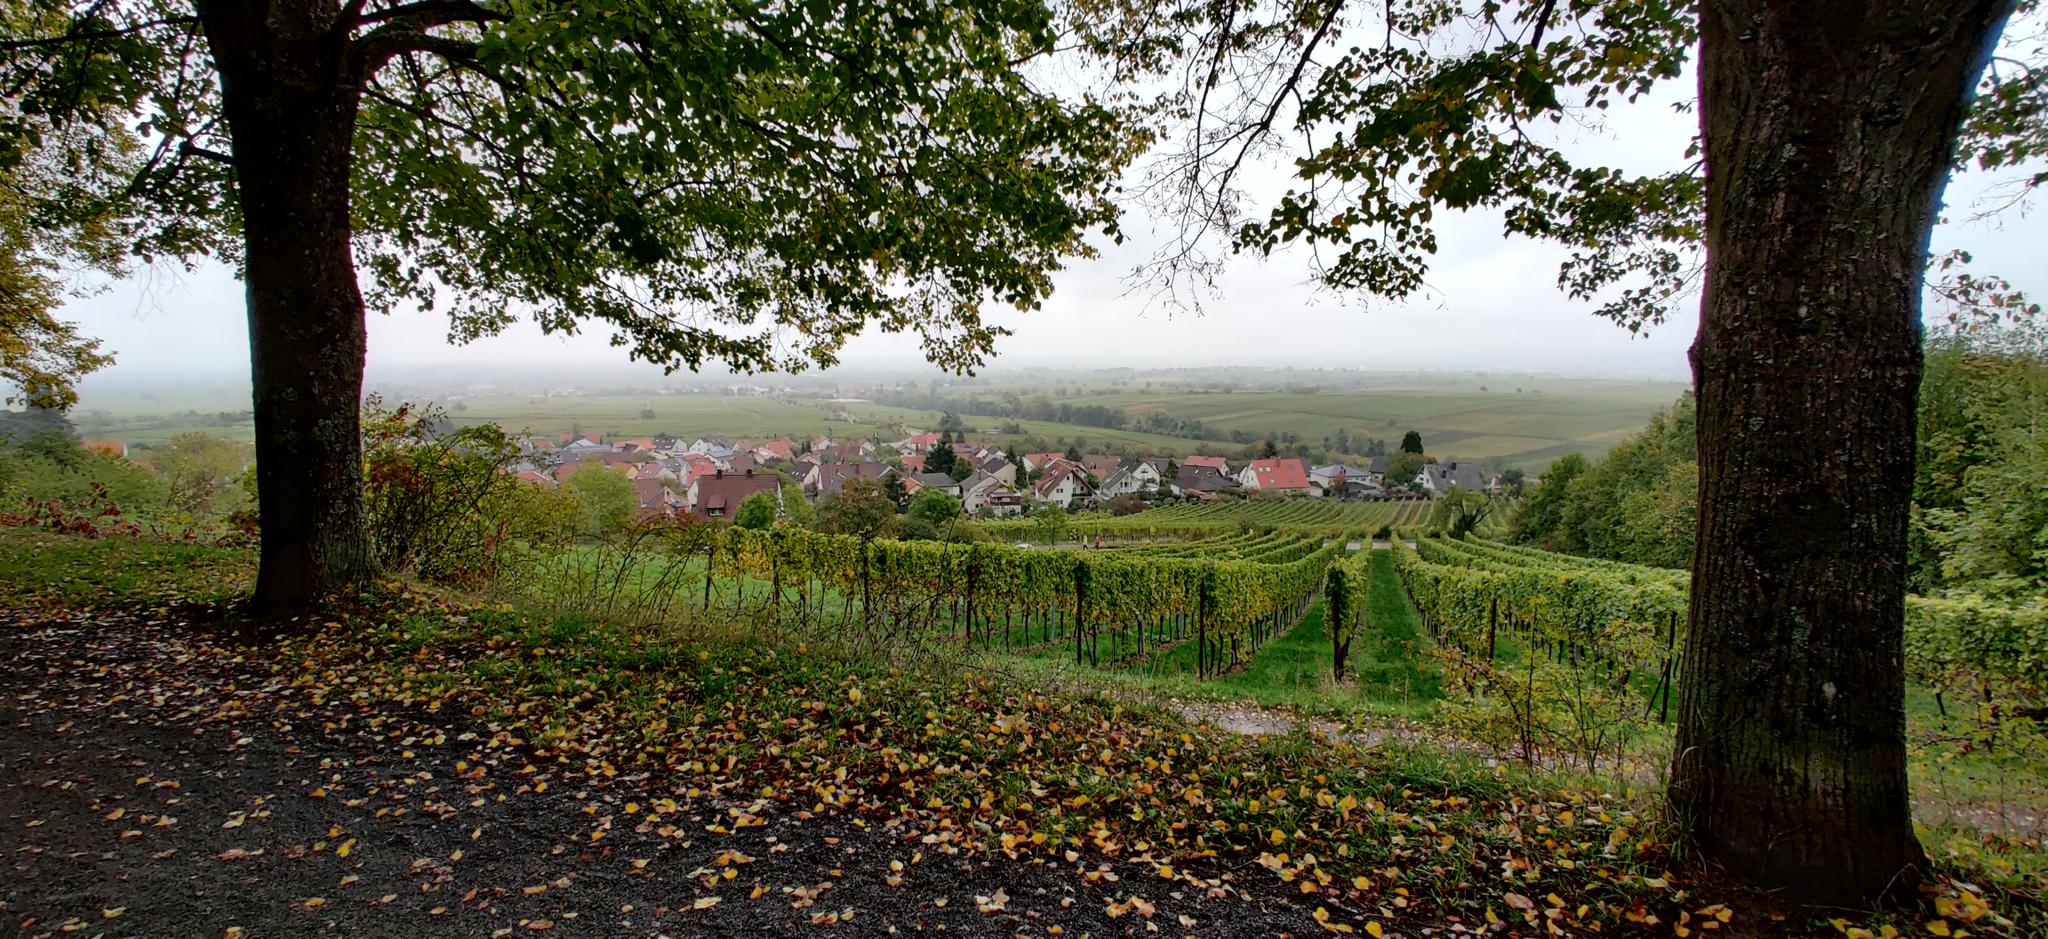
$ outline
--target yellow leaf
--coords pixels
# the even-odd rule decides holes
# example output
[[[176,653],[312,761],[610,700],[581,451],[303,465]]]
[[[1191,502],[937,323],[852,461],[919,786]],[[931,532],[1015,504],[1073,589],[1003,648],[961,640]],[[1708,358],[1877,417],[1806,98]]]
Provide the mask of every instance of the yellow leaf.
[[[1383,927],[1376,921],[1367,921],[1365,928],[1367,933],[1375,939],[1380,939],[1383,935]]]
[[[339,858],[348,858],[357,839],[349,839],[337,847],[335,855]]]
[[[695,900],[692,905],[692,910],[701,910],[708,909],[716,905],[720,902],[720,898],[715,896],[705,896]]]
[[[1319,906],[1311,916],[1325,931],[1339,933],[1351,933],[1355,931],[1350,925],[1341,923],[1333,923],[1329,914],[1325,908]]]

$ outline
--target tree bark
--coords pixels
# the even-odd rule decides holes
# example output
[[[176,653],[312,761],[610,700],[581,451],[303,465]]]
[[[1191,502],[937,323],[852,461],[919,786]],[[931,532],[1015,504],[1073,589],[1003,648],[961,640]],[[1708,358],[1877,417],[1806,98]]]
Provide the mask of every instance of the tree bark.
[[[330,0],[277,0],[267,3],[201,2],[202,22],[221,77],[224,115],[231,136],[245,246],[244,270],[250,335],[261,545],[255,604],[264,611],[287,611],[371,576],[376,567],[364,515],[359,408],[365,353],[364,308],[350,251],[349,182],[358,90],[346,60],[346,37],[332,27],[339,7]]]
[[[1742,875],[1810,904],[1857,904],[1914,884],[1925,858],[1912,832],[1905,766],[1902,655],[1907,523],[1914,477],[1916,397],[1921,368],[1920,294],[1928,239],[1968,98],[2011,5],[2009,0],[1714,0],[1703,4],[1702,116],[1707,158],[1707,271],[1701,327],[1692,352],[1698,398],[1699,516],[1671,800],[1704,852]]]

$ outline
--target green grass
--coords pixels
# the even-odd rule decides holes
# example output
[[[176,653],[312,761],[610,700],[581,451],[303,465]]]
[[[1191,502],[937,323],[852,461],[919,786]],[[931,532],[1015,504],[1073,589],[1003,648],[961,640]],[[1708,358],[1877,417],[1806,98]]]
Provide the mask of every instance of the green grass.
[[[74,608],[97,608],[145,602],[217,602],[238,598],[250,590],[254,553],[244,550],[124,537],[82,538],[32,528],[0,527],[0,596],[18,603]]]
[[[1419,651],[1425,643],[1417,615],[1401,589],[1389,552],[1379,551],[1373,555],[1365,624],[1353,640],[1342,682],[1333,678],[1333,651],[1318,601],[1300,621],[1257,651],[1241,670],[1206,679],[1196,676],[1196,645],[1188,640],[1154,656],[1117,667],[1076,666],[1071,645],[1056,643],[998,656],[1000,661],[1021,671],[1172,698],[1237,701],[1339,718],[1424,718],[1444,693],[1440,674]]]

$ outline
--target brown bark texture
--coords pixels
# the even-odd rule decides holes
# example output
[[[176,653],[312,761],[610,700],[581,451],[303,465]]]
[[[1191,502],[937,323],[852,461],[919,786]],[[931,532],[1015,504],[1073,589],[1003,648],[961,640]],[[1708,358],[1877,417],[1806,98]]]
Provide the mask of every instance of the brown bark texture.
[[[245,247],[244,271],[250,334],[261,550],[254,602],[262,611],[288,611],[367,578],[375,569],[362,500],[360,401],[365,352],[364,308],[350,249],[349,182],[358,90],[346,60],[346,36],[332,27],[340,8],[330,0],[272,0],[266,4],[222,0],[199,3],[206,38],[220,70],[225,118],[231,137]]]
[[[2007,0],[1712,0],[1702,4],[1701,108],[1707,158],[1707,271],[1701,325],[1692,353],[1698,399],[1699,517],[1671,799],[1701,850],[1735,872],[1806,904],[1853,905],[1912,886],[1926,860],[1911,830],[1904,741],[1903,627],[1908,519],[1914,479],[1916,399],[1921,370],[1920,294],[1928,240],[1969,96],[2011,5]]]

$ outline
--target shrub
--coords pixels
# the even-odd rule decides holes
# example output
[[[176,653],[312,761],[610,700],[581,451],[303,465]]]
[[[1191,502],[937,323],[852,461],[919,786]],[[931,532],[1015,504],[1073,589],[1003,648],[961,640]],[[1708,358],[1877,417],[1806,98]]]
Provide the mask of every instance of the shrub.
[[[405,404],[388,411],[374,394],[364,404],[365,503],[371,534],[380,560],[388,567],[436,580],[470,582],[494,576],[517,541],[544,541],[559,538],[562,508],[558,499],[509,475],[504,469],[517,458],[517,450],[504,432],[492,424],[439,432],[445,418],[438,409],[417,409]]]

